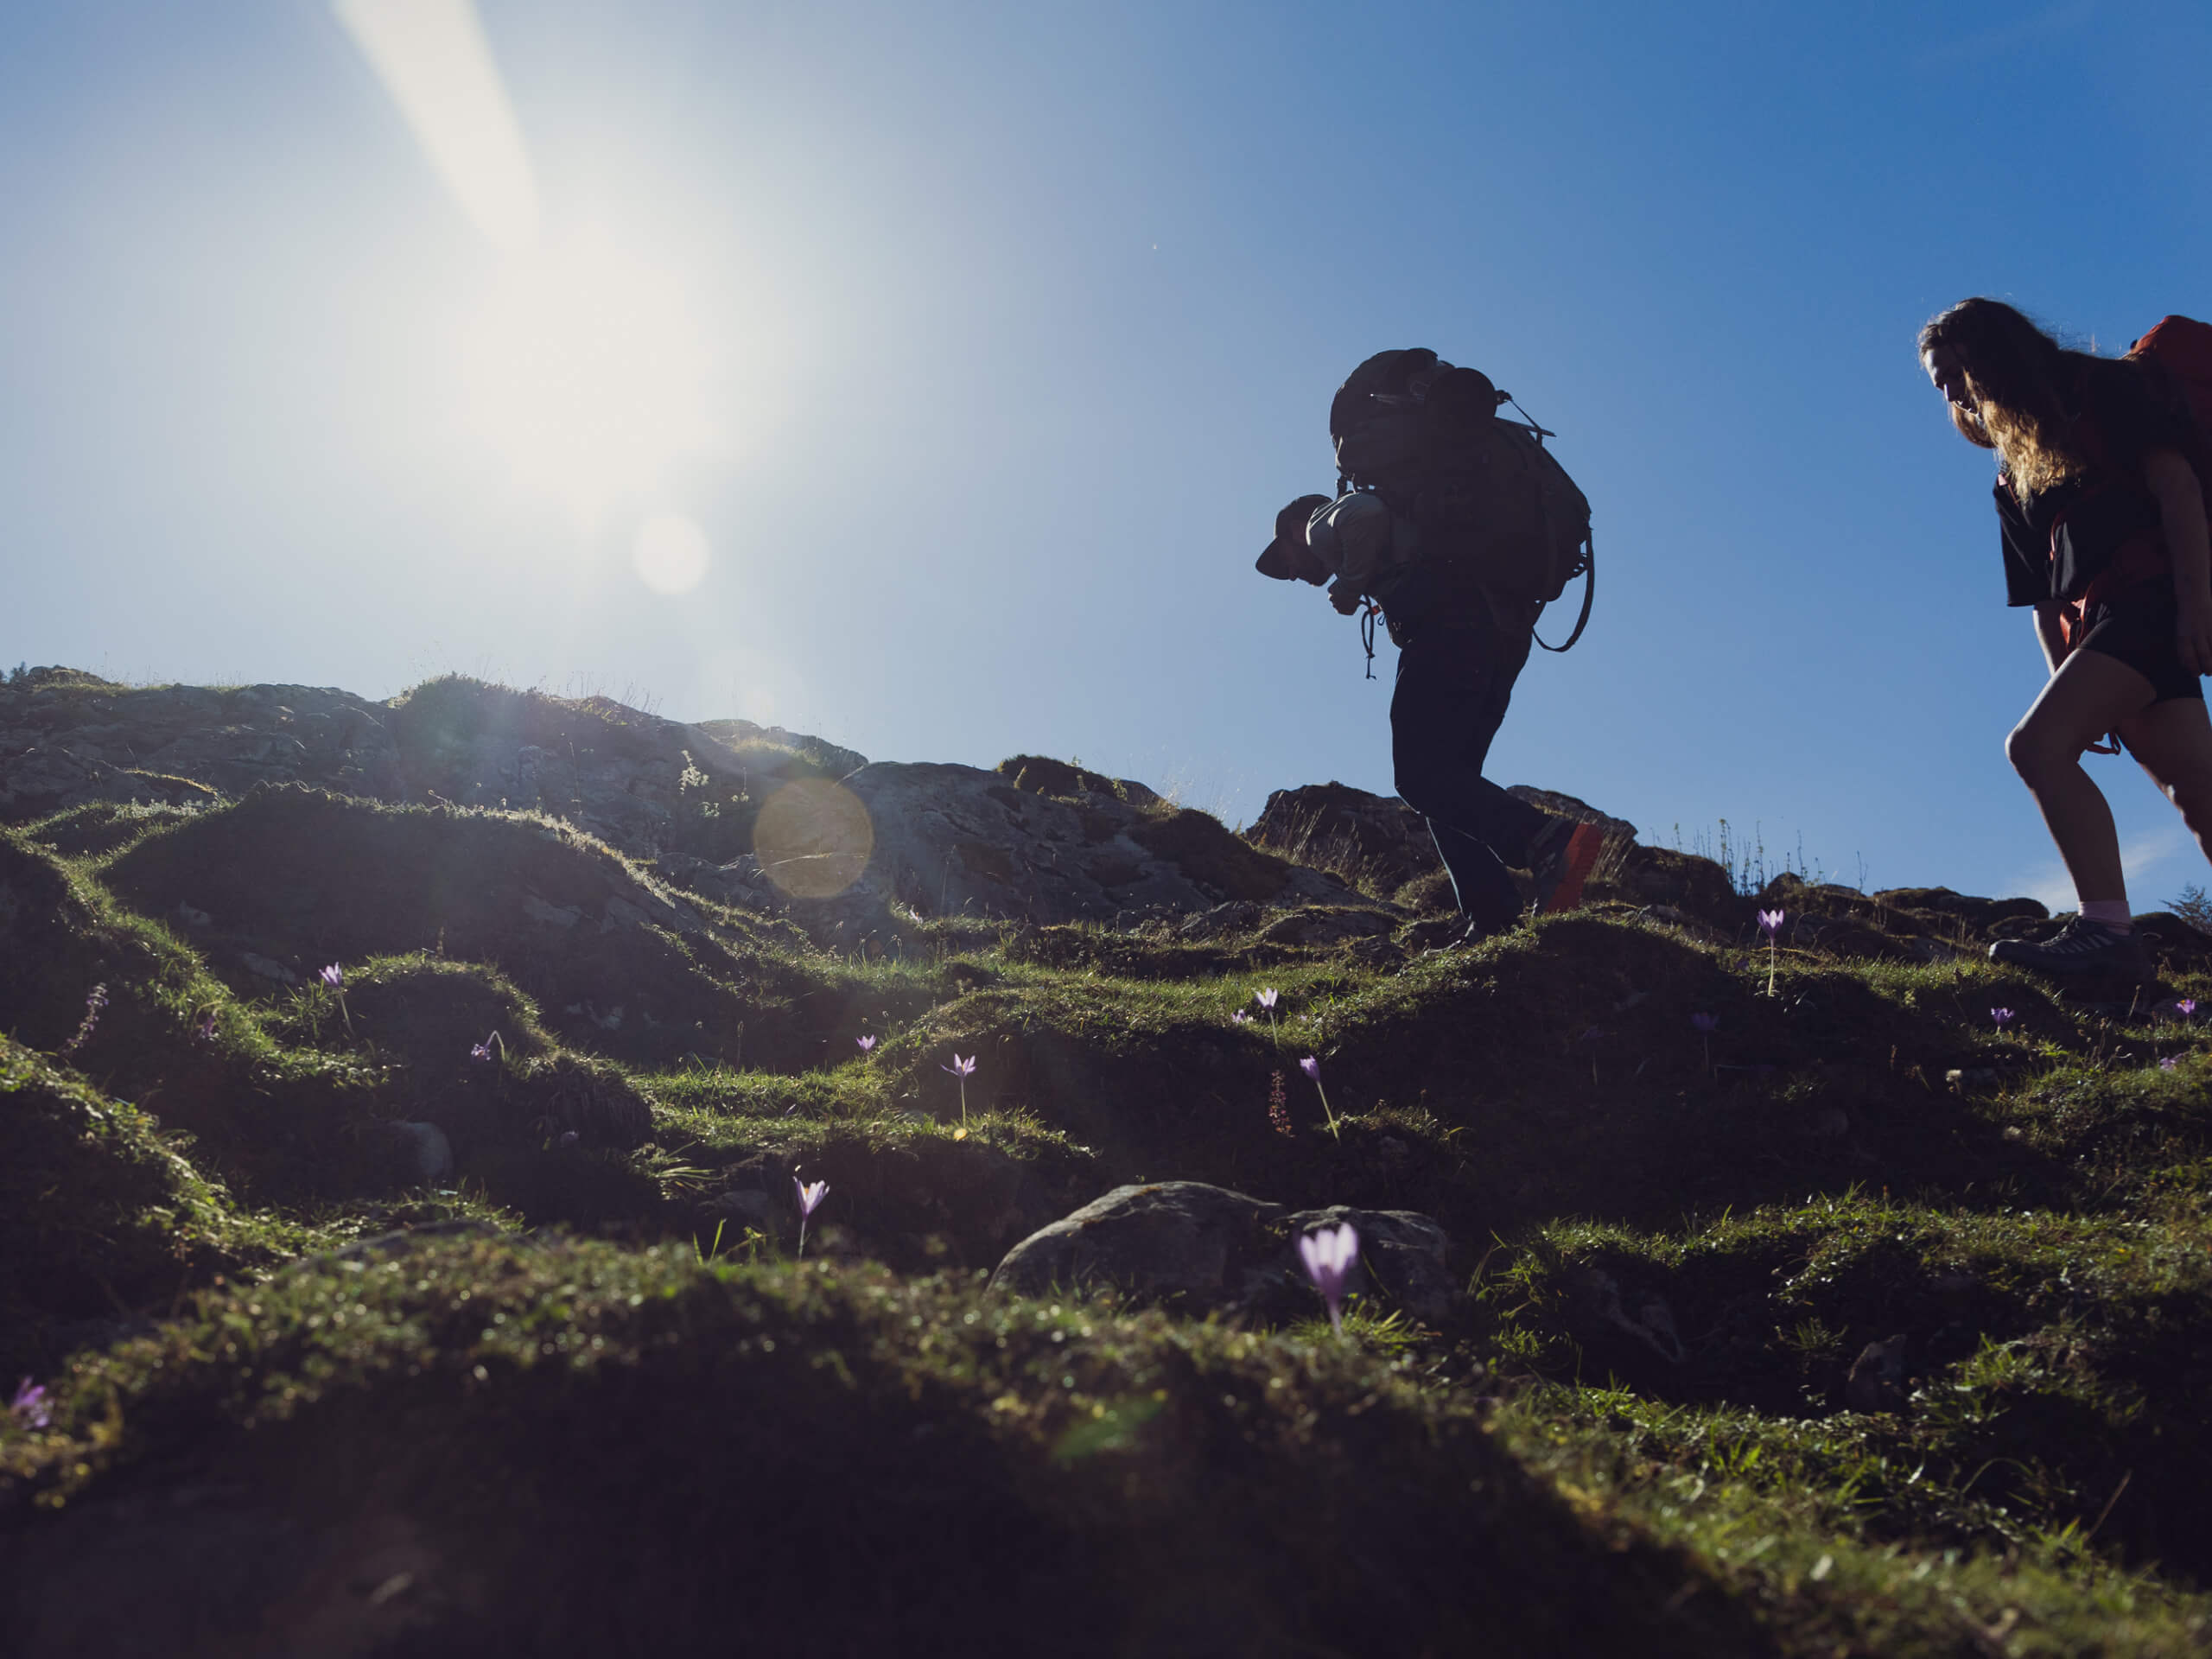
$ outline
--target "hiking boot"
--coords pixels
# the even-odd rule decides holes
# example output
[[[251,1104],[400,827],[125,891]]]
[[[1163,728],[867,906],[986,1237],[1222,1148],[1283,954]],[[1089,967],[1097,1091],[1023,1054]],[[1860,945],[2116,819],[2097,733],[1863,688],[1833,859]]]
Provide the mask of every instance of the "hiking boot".
[[[1535,912],[1540,915],[1573,909],[1580,905],[1583,887],[1604,846],[1604,833],[1597,825],[1555,817],[1532,840],[1530,871],[1534,880]]]
[[[2067,977],[2094,977],[2147,982],[2157,976],[2144,937],[2134,930],[2124,930],[2075,915],[2052,938],[2039,942],[2018,939],[1999,940],[1989,947],[1988,956],[1993,962]]]

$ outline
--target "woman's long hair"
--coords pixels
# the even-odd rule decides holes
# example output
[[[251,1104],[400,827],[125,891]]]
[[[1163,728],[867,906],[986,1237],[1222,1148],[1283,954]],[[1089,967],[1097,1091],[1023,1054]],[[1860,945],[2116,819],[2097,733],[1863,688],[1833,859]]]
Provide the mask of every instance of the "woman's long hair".
[[[2081,451],[2061,388],[2077,362],[2097,360],[2065,349],[2013,307],[1993,299],[1975,296],[1959,302],[1929,321],[1919,333],[1921,354],[1940,344],[1959,358],[1975,408],[1949,407],[1954,425],[1971,443],[1997,451],[2016,488],[2030,496],[2086,471],[2089,459]]]

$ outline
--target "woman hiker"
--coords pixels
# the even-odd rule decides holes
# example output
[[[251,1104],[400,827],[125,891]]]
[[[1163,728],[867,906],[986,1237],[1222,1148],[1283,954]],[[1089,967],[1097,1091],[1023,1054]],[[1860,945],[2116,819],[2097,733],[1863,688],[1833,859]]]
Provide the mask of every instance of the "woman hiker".
[[[2058,975],[2149,981],[2155,969],[2130,917],[2113,817],[2080,758],[2111,733],[2177,808],[2200,846],[2212,855],[2212,729],[2198,677],[2212,671],[2212,563],[2202,481],[2206,437],[2160,364],[2066,351],[2010,305],[1974,297],[1945,310],[1920,331],[1921,359],[1962,436],[1999,457],[1995,490],[2010,606],[2030,607],[2051,677],[2007,740],[2006,754],[2035,798],[2080,896],[2079,913],[2050,940],[2002,939],[1990,948],[1992,959]]]

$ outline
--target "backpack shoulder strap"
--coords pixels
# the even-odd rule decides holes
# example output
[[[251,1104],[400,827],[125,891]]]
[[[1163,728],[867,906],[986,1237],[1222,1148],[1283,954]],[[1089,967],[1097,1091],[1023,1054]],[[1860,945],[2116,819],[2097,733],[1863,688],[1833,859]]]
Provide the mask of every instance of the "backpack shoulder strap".
[[[1594,538],[1586,537],[1584,574],[1585,581],[1585,594],[1574,627],[1564,643],[1556,646],[1551,645],[1532,632],[1537,645],[1548,651],[1562,653],[1572,648],[1582,636],[1591,615],[1594,597]]]

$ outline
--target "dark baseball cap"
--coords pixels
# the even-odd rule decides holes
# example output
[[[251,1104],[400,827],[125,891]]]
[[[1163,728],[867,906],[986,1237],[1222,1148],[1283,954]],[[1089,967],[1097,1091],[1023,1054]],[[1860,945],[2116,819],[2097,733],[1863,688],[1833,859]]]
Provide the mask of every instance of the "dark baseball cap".
[[[1282,508],[1276,517],[1274,537],[1261,553],[1255,567],[1261,574],[1277,580],[1301,579],[1317,587],[1326,581],[1326,572],[1307,550],[1306,527],[1314,512],[1328,505],[1332,497],[1313,493],[1298,498]]]

